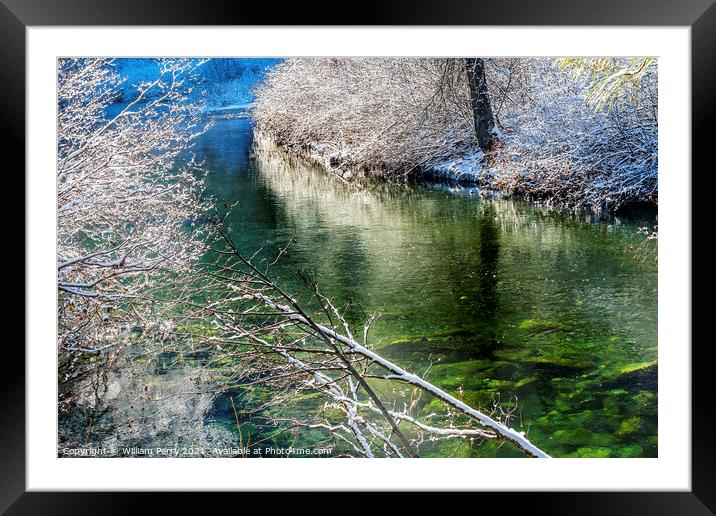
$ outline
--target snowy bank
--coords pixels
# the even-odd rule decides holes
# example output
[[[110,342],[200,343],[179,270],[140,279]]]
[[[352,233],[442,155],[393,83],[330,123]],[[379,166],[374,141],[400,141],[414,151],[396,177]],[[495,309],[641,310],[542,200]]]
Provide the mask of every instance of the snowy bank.
[[[423,180],[441,181],[463,185],[485,185],[494,174],[490,169],[484,166],[485,157],[480,149],[474,149],[465,153],[447,157],[442,157],[428,162],[415,174],[416,178]]]
[[[388,174],[385,170],[368,168],[364,170],[356,169],[350,166],[351,149],[332,145],[324,142],[313,142],[304,146],[281,143],[270,135],[257,130],[254,138],[270,142],[299,158],[322,167],[327,172],[345,181],[363,178],[390,180],[405,180],[478,187],[490,188],[496,172],[484,166],[484,155],[480,149],[464,150],[459,154],[441,157],[431,160],[420,166],[411,168],[407,174]]]
[[[596,72],[578,77],[551,58],[497,58],[485,60],[487,81],[496,124],[500,128],[499,145],[486,158],[479,152],[463,60],[455,59],[377,58],[357,59],[289,58],[271,69],[257,89],[253,114],[257,128],[282,146],[323,166],[346,181],[357,176],[370,176],[386,180],[440,180],[498,190],[528,200],[561,207],[615,210],[622,204],[658,203],[658,121],[657,71],[653,59],[612,58],[585,63]],[[637,83],[631,80],[634,62],[642,62],[644,74]],[[621,71],[615,75],[602,73],[615,67]],[[596,93],[608,100],[595,104]]]

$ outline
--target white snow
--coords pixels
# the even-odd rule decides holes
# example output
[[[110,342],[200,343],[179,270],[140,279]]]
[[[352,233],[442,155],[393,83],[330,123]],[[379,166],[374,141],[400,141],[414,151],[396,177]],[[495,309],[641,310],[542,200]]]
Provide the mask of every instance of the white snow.
[[[484,154],[478,149],[474,149],[458,156],[452,156],[448,158],[441,157],[427,163],[425,167],[426,173],[436,179],[444,179],[452,182],[465,183],[477,183],[484,173],[483,168]]]

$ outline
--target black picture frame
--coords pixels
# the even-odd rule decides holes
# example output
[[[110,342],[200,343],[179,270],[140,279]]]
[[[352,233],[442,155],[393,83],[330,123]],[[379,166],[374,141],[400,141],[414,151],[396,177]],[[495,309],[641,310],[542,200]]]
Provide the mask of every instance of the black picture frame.
[[[14,169],[4,171],[17,177],[25,162],[25,112],[27,99],[25,93],[25,31],[28,26],[97,25],[315,25],[319,24],[336,25],[522,25],[691,26],[692,134],[692,169],[708,174],[708,158],[712,160],[708,129],[714,119],[716,68],[713,57],[716,46],[716,0],[631,0],[627,2],[616,0],[518,0],[495,2],[422,0],[364,3],[352,7],[333,2],[282,4],[263,2],[172,0],[0,0],[0,91],[2,140],[7,163],[16,163]],[[716,477],[712,406],[709,355],[710,340],[694,341],[692,348],[692,492],[590,493],[545,493],[511,494],[505,506],[505,493],[479,494],[483,506],[486,495],[509,510],[523,505],[532,512],[554,514],[713,514],[716,510]],[[25,367],[25,355],[19,345],[3,347],[4,371],[0,374],[2,418],[0,433],[0,510],[10,514],[115,514],[149,512],[151,505],[181,504],[185,510],[192,507],[184,493],[51,493],[25,492]],[[704,188],[694,189],[692,173],[692,206],[709,205],[704,201],[697,203],[698,195],[706,195]],[[18,277],[9,278],[6,288],[25,291]],[[293,495],[290,504],[300,507],[302,495]],[[412,496],[412,503],[423,503],[420,497]],[[343,11],[342,15],[329,19],[327,15]],[[34,271],[25,269],[26,278]],[[694,324],[701,319],[691,316]]]

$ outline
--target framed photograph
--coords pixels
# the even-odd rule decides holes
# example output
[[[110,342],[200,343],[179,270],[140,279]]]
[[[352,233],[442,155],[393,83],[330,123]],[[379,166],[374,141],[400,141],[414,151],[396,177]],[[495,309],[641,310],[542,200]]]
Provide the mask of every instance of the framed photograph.
[[[7,344],[8,363],[26,365],[4,375],[3,508],[8,514],[130,511],[134,491],[431,491],[532,492],[521,503],[555,514],[624,512],[711,514],[716,508],[706,351],[692,345],[692,169],[707,155],[706,126],[712,121],[716,9],[709,0],[676,5],[639,1],[613,7],[557,1],[481,7],[468,2],[367,6],[345,25],[267,6],[185,3],[2,1],[4,131],[7,150],[25,164],[26,349]]]

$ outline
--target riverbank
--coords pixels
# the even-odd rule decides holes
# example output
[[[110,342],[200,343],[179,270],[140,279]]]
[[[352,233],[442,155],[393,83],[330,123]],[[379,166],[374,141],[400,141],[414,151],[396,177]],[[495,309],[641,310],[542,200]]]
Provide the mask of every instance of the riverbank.
[[[511,197],[555,208],[573,211],[585,211],[604,215],[633,210],[651,212],[656,216],[658,206],[657,197],[621,199],[617,202],[609,197],[599,203],[586,202],[593,188],[575,188],[568,180],[561,186],[549,182],[539,185],[526,174],[516,168],[516,162],[508,163],[506,157],[490,156],[494,161],[486,165],[485,155],[478,149],[464,149],[452,156],[444,156],[430,161],[419,167],[408,168],[405,172],[392,173],[373,169],[362,170],[346,166],[351,149],[335,149],[320,143],[301,145],[282,143],[265,132],[254,130],[254,140],[260,145],[274,145],[295,158],[320,167],[328,174],[343,182],[354,183],[365,180],[389,183],[420,183],[428,185],[439,185],[453,192],[470,196],[493,197]],[[523,167],[525,160],[519,160]]]
[[[595,74],[580,78],[551,59],[487,59],[487,82],[494,114],[493,133],[498,142],[484,153],[477,139],[464,65],[460,59],[288,59],[272,69],[256,90],[256,100],[252,114],[259,132],[307,160],[321,164],[331,173],[349,181],[362,176],[391,181],[440,180],[476,186],[483,190],[495,190],[523,199],[566,208],[588,208],[611,211],[630,203],[658,203],[656,67],[647,64],[648,73],[635,82],[627,78],[631,61],[607,60]],[[607,80],[610,93],[605,101],[601,96],[602,80]],[[612,76],[623,81],[614,87]],[[617,70],[603,78],[604,70]]]

